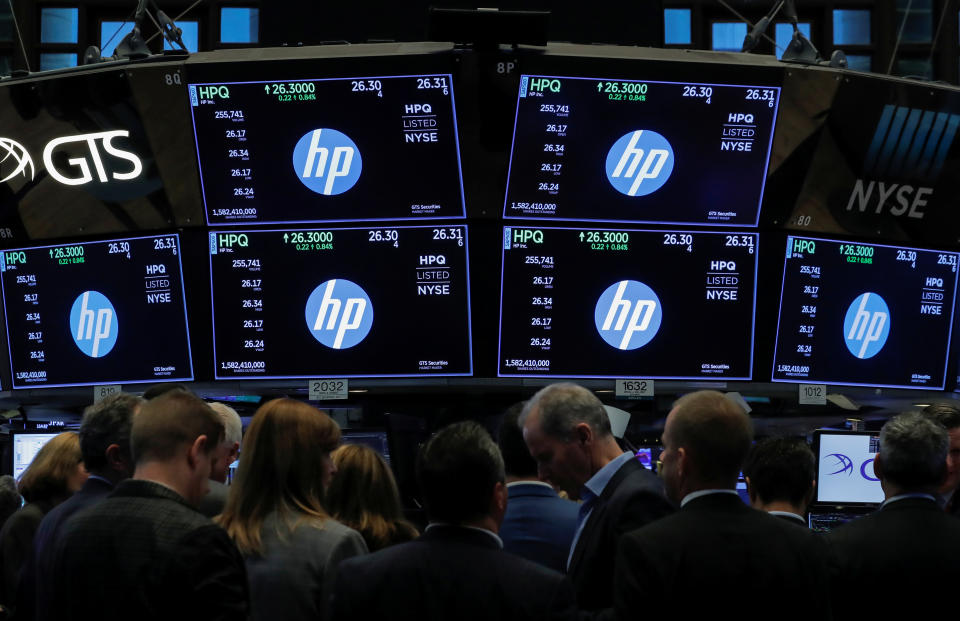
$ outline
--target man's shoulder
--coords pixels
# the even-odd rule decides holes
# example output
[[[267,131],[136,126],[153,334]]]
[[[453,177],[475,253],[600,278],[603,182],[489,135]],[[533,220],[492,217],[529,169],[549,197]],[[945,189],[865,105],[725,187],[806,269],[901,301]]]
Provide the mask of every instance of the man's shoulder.
[[[608,494],[611,499],[631,496],[639,494],[650,493],[663,496],[664,492],[663,481],[637,461],[632,460],[624,463],[611,479],[609,484],[612,488]]]

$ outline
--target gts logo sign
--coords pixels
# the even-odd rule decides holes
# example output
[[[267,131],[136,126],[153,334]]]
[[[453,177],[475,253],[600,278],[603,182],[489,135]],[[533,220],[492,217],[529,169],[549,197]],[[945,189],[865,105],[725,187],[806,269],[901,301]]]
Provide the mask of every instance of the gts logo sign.
[[[595,325],[601,337],[611,346],[621,350],[631,350],[640,348],[650,342],[658,332],[662,318],[661,304],[657,295],[650,287],[638,281],[624,280],[609,286],[601,295],[595,307]]]

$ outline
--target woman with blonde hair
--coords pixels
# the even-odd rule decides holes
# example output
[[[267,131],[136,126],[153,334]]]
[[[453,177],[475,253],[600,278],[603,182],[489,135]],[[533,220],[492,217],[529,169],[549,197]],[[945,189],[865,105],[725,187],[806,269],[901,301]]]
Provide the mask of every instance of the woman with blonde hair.
[[[247,430],[236,475],[223,513],[217,519],[235,542],[245,558],[249,578],[252,620],[279,619],[323,619],[338,563],[343,559],[368,552],[360,534],[332,519],[325,508],[324,497],[335,469],[330,454],[340,441],[340,429],[330,417],[313,407],[293,399],[281,398],[266,403],[257,410]]]
[[[83,464],[78,434],[74,432],[64,432],[50,439],[40,450],[20,477],[18,485],[20,493],[27,504],[12,515],[0,531],[0,568],[2,572],[2,604],[9,609],[14,608],[22,568],[32,553],[34,536],[41,521],[50,510],[64,501],[81,488],[89,476]]]
[[[415,527],[404,519],[397,485],[388,464],[375,450],[363,445],[343,445],[332,454],[336,474],[328,491],[328,509],[336,519],[360,532],[371,552],[399,543],[415,539],[419,534]]]

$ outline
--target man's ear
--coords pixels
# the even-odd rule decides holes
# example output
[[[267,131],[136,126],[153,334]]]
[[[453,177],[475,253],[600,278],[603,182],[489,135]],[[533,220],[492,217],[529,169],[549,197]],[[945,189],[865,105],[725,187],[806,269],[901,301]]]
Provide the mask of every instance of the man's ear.
[[[755,503],[757,499],[756,496],[756,492],[752,484],[750,477],[746,476],[745,479],[748,496],[751,504]]]
[[[573,436],[575,441],[582,446],[585,445],[592,444],[594,437],[593,431],[589,424],[582,422],[574,426]]]
[[[105,451],[105,457],[109,468],[116,471],[125,471],[130,468],[129,457],[125,456],[121,448],[118,444],[114,443],[114,444],[109,445]]]
[[[189,464],[191,468],[196,468],[200,462],[202,457],[206,454],[208,439],[206,435],[199,435],[189,447],[187,453],[188,464]]]
[[[873,470],[875,475],[877,479],[883,479],[883,475],[881,459],[879,453],[877,453],[874,459],[873,464]]]
[[[682,477],[689,474],[690,470],[690,457],[685,448],[680,446],[677,450],[677,472],[678,476]]]

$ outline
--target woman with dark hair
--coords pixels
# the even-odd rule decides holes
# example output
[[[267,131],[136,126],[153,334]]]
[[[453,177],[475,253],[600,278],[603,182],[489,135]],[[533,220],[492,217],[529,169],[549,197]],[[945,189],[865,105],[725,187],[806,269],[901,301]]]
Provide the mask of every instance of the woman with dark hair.
[[[371,552],[399,543],[414,539],[420,535],[415,527],[404,519],[397,485],[388,464],[375,450],[363,445],[343,445],[332,454],[336,473],[328,491],[328,510],[336,519],[360,532]]]
[[[282,619],[323,619],[338,563],[343,559],[368,552],[360,534],[331,518],[324,506],[325,493],[335,469],[330,454],[340,441],[340,429],[330,417],[313,407],[295,400],[283,398],[270,401],[259,408],[247,429],[238,469],[224,511],[218,519],[245,557],[250,585],[251,620]]]
[[[9,609],[14,609],[21,570],[32,554],[34,538],[38,527],[43,518],[50,510],[64,501],[81,488],[89,476],[83,464],[78,434],[74,432],[64,432],[50,439],[40,450],[18,480],[19,491],[27,504],[10,516],[0,531],[0,568],[2,572],[2,604]]]

